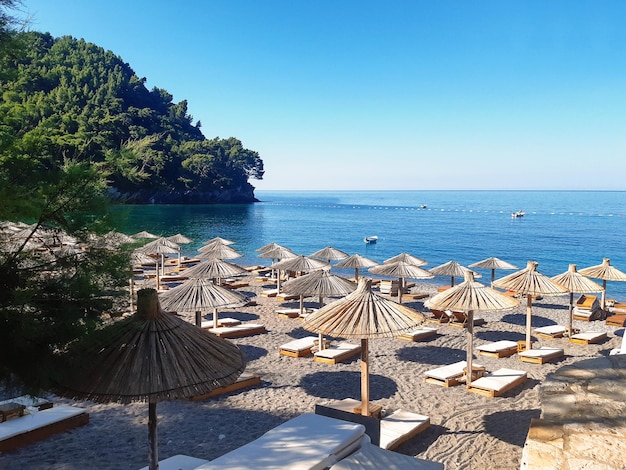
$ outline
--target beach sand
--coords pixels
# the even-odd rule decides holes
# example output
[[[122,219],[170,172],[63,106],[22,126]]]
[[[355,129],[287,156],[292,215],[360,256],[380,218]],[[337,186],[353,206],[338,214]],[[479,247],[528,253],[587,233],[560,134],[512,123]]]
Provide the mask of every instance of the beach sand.
[[[396,452],[444,463],[446,469],[480,469],[491,466],[502,470],[519,469],[523,447],[531,418],[540,417],[538,386],[548,374],[563,366],[587,358],[605,355],[622,341],[603,321],[587,322],[574,321],[575,329],[608,331],[608,341],[598,345],[576,345],[564,338],[538,341],[533,344],[555,346],[565,349],[565,358],[541,365],[522,363],[516,355],[500,359],[478,356],[475,360],[491,371],[504,367],[527,371],[529,380],[500,397],[491,399],[467,392],[464,385],[446,388],[424,383],[424,371],[465,359],[466,338],[464,329],[440,324],[438,336],[424,342],[412,343],[393,338],[370,340],[370,401],[383,406],[384,413],[402,409],[427,415],[431,421],[430,428],[397,448]],[[302,320],[279,317],[274,309],[299,306],[297,301],[285,302],[255,295],[272,286],[253,281],[250,275],[250,285],[239,290],[255,297],[259,305],[221,311],[219,315],[265,324],[268,333],[233,340],[244,352],[248,360],[247,370],[261,375],[261,386],[201,401],[178,400],[158,403],[159,460],[179,453],[211,460],[255,439],[279,424],[302,413],[314,411],[315,405],[349,397],[360,399],[360,359],[335,365],[315,363],[311,357],[293,358],[278,355],[279,346],[293,339],[312,334],[302,329]],[[31,470],[120,469],[139,469],[148,464],[148,405],[141,403],[128,405],[76,402],[49,395],[54,404],[73,404],[86,408],[90,415],[90,424],[0,455],[0,468],[10,470],[27,468]],[[513,312],[476,315],[487,319],[486,325],[475,327],[475,346],[491,341],[506,339],[516,341],[524,339],[525,303],[524,299]],[[533,304],[533,327],[567,323],[569,296],[540,299]],[[433,285],[417,285],[412,291],[436,293]],[[420,311],[427,311],[420,300],[406,304]],[[317,308],[317,298],[307,298],[305,305]]]

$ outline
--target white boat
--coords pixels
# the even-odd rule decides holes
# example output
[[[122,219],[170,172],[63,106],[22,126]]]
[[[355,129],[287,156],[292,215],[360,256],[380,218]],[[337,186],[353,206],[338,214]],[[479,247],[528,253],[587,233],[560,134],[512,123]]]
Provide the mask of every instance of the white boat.
[[[374,244],[377,242],[378,238],[378,236],[369,236],[364,238],[364,242],[367,244]]]
[[[513,212],[511,213],[511,217],[514,218],[520,218],[527,214],[524,211],[520,210],[519,211]]]

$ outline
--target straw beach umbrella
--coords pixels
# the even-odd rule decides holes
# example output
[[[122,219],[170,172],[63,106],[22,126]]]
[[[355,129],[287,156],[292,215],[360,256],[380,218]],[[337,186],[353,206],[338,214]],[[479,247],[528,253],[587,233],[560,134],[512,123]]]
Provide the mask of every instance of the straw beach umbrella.
[[[567,290],[560,285],[555,283],[546,276],[537,271],[538,262],[528,261],[526,268],[494,281],[492,286],[504,289],[514,291],[527,297],[526,334],[526,349],[531,350],[532,296],[557,296],[566,294]]]
[[[402,295],[404,288],[404,279],[430,279],[434,277],[430,272],[410,263],[402,261],[391,263],[385,263],[381,265],[370,268],[368,272],[375,274],[399,278],[398,295],[398,303],[401,303],[402,299]]]
[[[166,238],[161,237],[137,249],[136,251],[151,254],[156,254],[160,255],[161,263],[161,275],[163,275],[164,254],[177,253],[180,249],[179,245],[166,239]],[[159,264],[157,260],[156,271],[157,291],[160,287]]]
[[[355,280],[358,281],[358,272],[359,268],[369,268],[378,265],[378,263],[359,254],[355,254],[338,262],[334,267],[343,268],[355,268]]]
[[[472,268],[491,269],[491,282],[495,281],[495,270],[498,269],[511,270],[518,269],[518,267],[500,259],[496,257],[491,257],[469,265],[468,267]]]
[[[440,276],[451,276],[451,287],[455,286],[454,285],[454,281],[455,277],[464,277],[469,268],[462,266],[458,262],[454,261],[450,261],[443,264],[430,269],[429,270],[433,275]],[[474,278],[479,278],[482,276],[479,274],[474,272]]]
[[[135,314],[99,330],[73,345],[61,358],[63,375],[55,377],[55,392],[64,397],[89,400],[101,403],[118,402],[124,404],[139,401],[149,403],[149,466],[151,470],[158,468],[157,414],[156,407],[158,401],[181,399],[210,392],[220,387],[234,383],[245,367],[245,360],[242,353],[235,344],[196,327],[175,316],[164,313],[161,309],[156,291],[152,289],[143,289],[138,292],[138,308]]]
[[[574,293],[604,292],[603,287],[576,271],[577,269],[576,264],[570,264],[568,271],[556,276],[552,277],[551,280],[565,288],[570,293],[569,312],[569,328],[568,330],[570,337],[573,333],[573,306],[574,302],[573,297]]]
[[[146,231],[141,231],[137,233],[130,236],[135,239],[157,239],[161,237],[159,236]]]
[[[258,257],[262,258],[271,259],[273,264],[275,259],[280,261],[289,258],[293,258],[297,256],[296,254],[292,252],[289,248],[277,245],[259,253]],[[280,272],[278,272],[277,279],[277,288],[280,293]],[[274,269],[272,269],[272,274],[274,273]]]
[[[271,250],[277,248],[285,248],[285,247],[277,243],[273,242],[270,243],[265,245],[255,250],[257,252],[263,252]]]
[[[416,266],[424,266],[428,264],[428,262],[424,260],[405,252],[400,253],[400,254],[388,259],[383,262],[386,264],[395,263],[400,261],[415,265]]]
[[[190,268],[186,269],[184,272],[185,276],[190,279],[195,278],[208,278],[222,280],[220,279],[247,273],[245,269],[239,266],[220,259],[208,259],[210,260],[203,261]]]
[[[467,352],[466,356],[467,368],[467,388],[470,388],[472,377],[473,343],[474,312],[496,311],[507,310],[515,307],[520,304],[517,299],[506,296],[499,292],[475,281],[473,271],[466,269],[464,282],[434,296],[426,301],[424,305],[429,308],[439,310],[444,310],[462,311],[466,313],[467,317],[466,327],[467,331]]]
[[[230,240],[219,237],[215,237],[211,239],[204,243],[205,245],[213,243],[219,243],[225,245],[230,245],[235,244],[235,242]]]
[[[346,253],[330,246],[324,248],[313,253],[308,257],[320,259],[327,260],[330,265],[331,260],[342,260],[350,256]]]
[[[270,267],[277,270],[279,274],[277,281],[277,287],[279,294],[281,289],[280,280],[280,271],[310,272],[321,269],[330,269],[330,265],[328,263],[302,255],[296,255],[293,257],[284,259],[273,264]]]
[[[329,304],[306,318],[304,322],[304,328],[309,331],[320,334],[344,338],[356,338],[361,340],[361,415],[369,416],[369,373],[368,342],[369,338],[393,337],[413,329],[424,321],[424,315],[410,308],[378,295],[371,291],[371,279],[361,278],[355,291],[343,298]]]
[[[195,320],[198,327],[201,323],[201,312],[213,310],[213,327],[216,328],[219,326],[217,307],[234,307],[244,305],[248,300],[246,296],[241,293],[215,285],[213,282],[207,279],[189,279],[178,286],[161,294],[160,301],[163,309],[168,311],[187,312],[195,312],[196,317]]]
[[[193,242],[193,240],[181,234],[177,234],[172,236],[166,237],[169,240],[179,245],[178,254],[178,266],[180,269],[181,265],[181,250],[180,245],[183,244],[187,244]]]
[[[604,290],[602,294],[602,309],[606,311],[606,281],[618,281],[622,282],[626,281],[626,273],[623,272],[612,266],[609,258],[603,258],[602,264],[586,268],[581,269],[579,273],[586,276],[602,280]]]
[[[201,253],[197,257],[203,259],[233,259],[242,257],[243,255],[238,252],[234,249],[228,245],[226,245],[219,243],[215,243],[217,244],[206,245],[197,250]]]

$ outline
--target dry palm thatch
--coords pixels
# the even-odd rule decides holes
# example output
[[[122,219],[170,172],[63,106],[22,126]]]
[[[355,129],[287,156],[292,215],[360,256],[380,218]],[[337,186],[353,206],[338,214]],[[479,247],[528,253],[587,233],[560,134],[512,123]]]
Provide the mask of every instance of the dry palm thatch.
[[[184,275],[190,279],[197,278],[204,278],[221,279],[241,274],[248,273],[245,269],[237,265],[218,259],[211,259],[199,263],[192,267],[185,270]]]
[[[137,249],[136,251],[148,254],[160,254],[161,259],[160,268],[160,274],[162,277],[164,266],[164,254],[178,253],[180,249],[179,245],[163,237],[161,237]],[[157,261],[156,272],[157,291],[160,287],[159,264]]]
[[[166,238],[171,241],[177,244],[187,244],[193,242],[193,240],[179,233],[175,235],[167,237]]]
[[[559,275],[552,277],[551,280],[565,288],[570,293],[569,312],[569,334],[573,334],[573,306],[574,302],[573,297],[574,293],[604,292],[604,288],[601,286],[578,272],[576,264],[570,264],[567,271]]]
[[[538,262],[528,261],[526,268],[494,281],[493,284],[496,287],[513,291],[522,295],[526,295],[527,299],[526,334],[526,349],[531,349],[532,296],[557,296],[566,294],[567,290],[558,284],[556,284],[547,277],[537,271]]]
[[[271,243],[265,245],[255,250],[257,252],[264,252],[272,249],[279,248],[287,248],[275,242],[271,242]]]
[[[602,294],[602,308],[606,309],[606,281],[618,281],[622,282],[626,281],[626,273],[623,272],[612,266],[609,258],[603,258],[602,264],[582,269],[579,271],[582,275],[602,280],[604,291]]]
[[[466,359],[468,372],[472,370],[473,350],[473,328],[474,320],[473,316],[475,312],[492,311],[500,311],[510,309],[520,305],[517,299],[506,296],[497,291],[475,281],[473,272],[468,269],[465,273],[465,281],[462,283],[436,295],[426,301],[424,305],[431,309],[444,310],[461,311],[467,313],[467,348]],[[467,374],[467,389],[471,386],[471,374]]]
[[[295,256],[281,260],[271,265],[270,267],[277,270],[279,274],[277,281],[277,287],[279,293],[281,289],[280,279],[281,281],[280,271],[310,272],[315,270],[324,269],[330,269],[330,264],[302,255],[295,255]]]
[[[245,367],[245,359],[236,345],[209,333],[161,310],[156,291],[151,288],[138,291],[138,306],[137,313],[102,329],[78,342],[60,358],[65,372],[56,378],[55,392],[62,396],[75,399],[84,399],[102,403],[117,402],[125,404],[141,400],[149,403],[150,470],[158,468],[158,457],[156,427],[156,402],[166,400],[179,399],[210,392],[214,389],[234,383]]]
[[[278,246],[266,250],[261,252],[257,257],[271,259],[277,259],[279,260],[296,257],[297,255],[287,247]]]
[[[375,274],[399,278],[398,295],[398,302],[401,303],[402,298],[402,294],[404,290],[404,281],[406,278],[413,279],[430,279],[434,277],[430,272],[410,263],[403,261],[398,261],[393,263],[385,263],[381,265],[370,268],[368,272]]]
[[[367,416],[369,412],[369,381],[368,358],[368,338],[392,337],[413,329],[424,321],[424,315],[412,309],[379,296],[371,291],[371,280],[362,278],[355,291],[343,298],[329,304],[305,319],[304,326],[306,330],[320,334],[336,337],[361,339],[362,414]]]
[[[384,261],[385,264],[392,263],[400,262],[400,261],[415,265],[416,266],[424,266],[428,264],[428,262],[424,260],[409,254],[405,252],[400,253],[400,254],[388,259]]]
[[[349,255],[346,253],[330,246],[328,246],[311,254],[309,257],[319,259],[328,260],[328,264],[332,260],[341,260],[347,258]]]
[[[466,272],[470,269],[461,265],[455,261],[450,261],[443,264],[430,269],[429,270],[431,273],[437,276],[451,276],[451,286],[454,286],[454,281],[455,277],[464,277]],[[479,278],[482,276],[479,274],[474,272],[474,278]]]
[[[159,236],[146,231],[141,231],[137,233],[130,236],[133,238],[136,239],[156,239],[160,238]]]
[[[227,245],[219,244],[215,244],[217,245],[212,245],[200,248],[198,258],[205,259],[233,259],[238,258],[243,256],[238,252],[234,249]]]
[[[341,268],[355,268],[355,280],[358,281],[358,268],[367,268],[379,265],[378,263],[359,254],[354,254],[342,260],[334,266]]]
[[[491,282],[495,281],[495,270],[500,269],[509,270],[518,269],[518,267],[514,265],[500,259],[496,257],[491,257],[469,265],[468,267],[472,268],[491,269]]]
[[[205,245],[213,243],[219,243],[225,245],[230,245],[235,244],[235,242],[230,240],[219,237],[215,237],[205,242]]]

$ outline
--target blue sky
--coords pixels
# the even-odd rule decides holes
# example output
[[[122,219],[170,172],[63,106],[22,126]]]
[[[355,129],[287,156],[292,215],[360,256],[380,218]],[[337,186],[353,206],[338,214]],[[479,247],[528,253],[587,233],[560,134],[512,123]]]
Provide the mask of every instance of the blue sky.
[[[188,100],[188,109],[207,137],[238,137],[247,148],[259,151],[265,165],[265,179],[250,182],[259,189],[626,189],[626,2],[566,0],[488,1],[216,0],[176,2],[157,0],[23,0],[25,12],[31,15],[31,29],[83,38],[117,54],[152,86],[168,89],[175,101]]]

